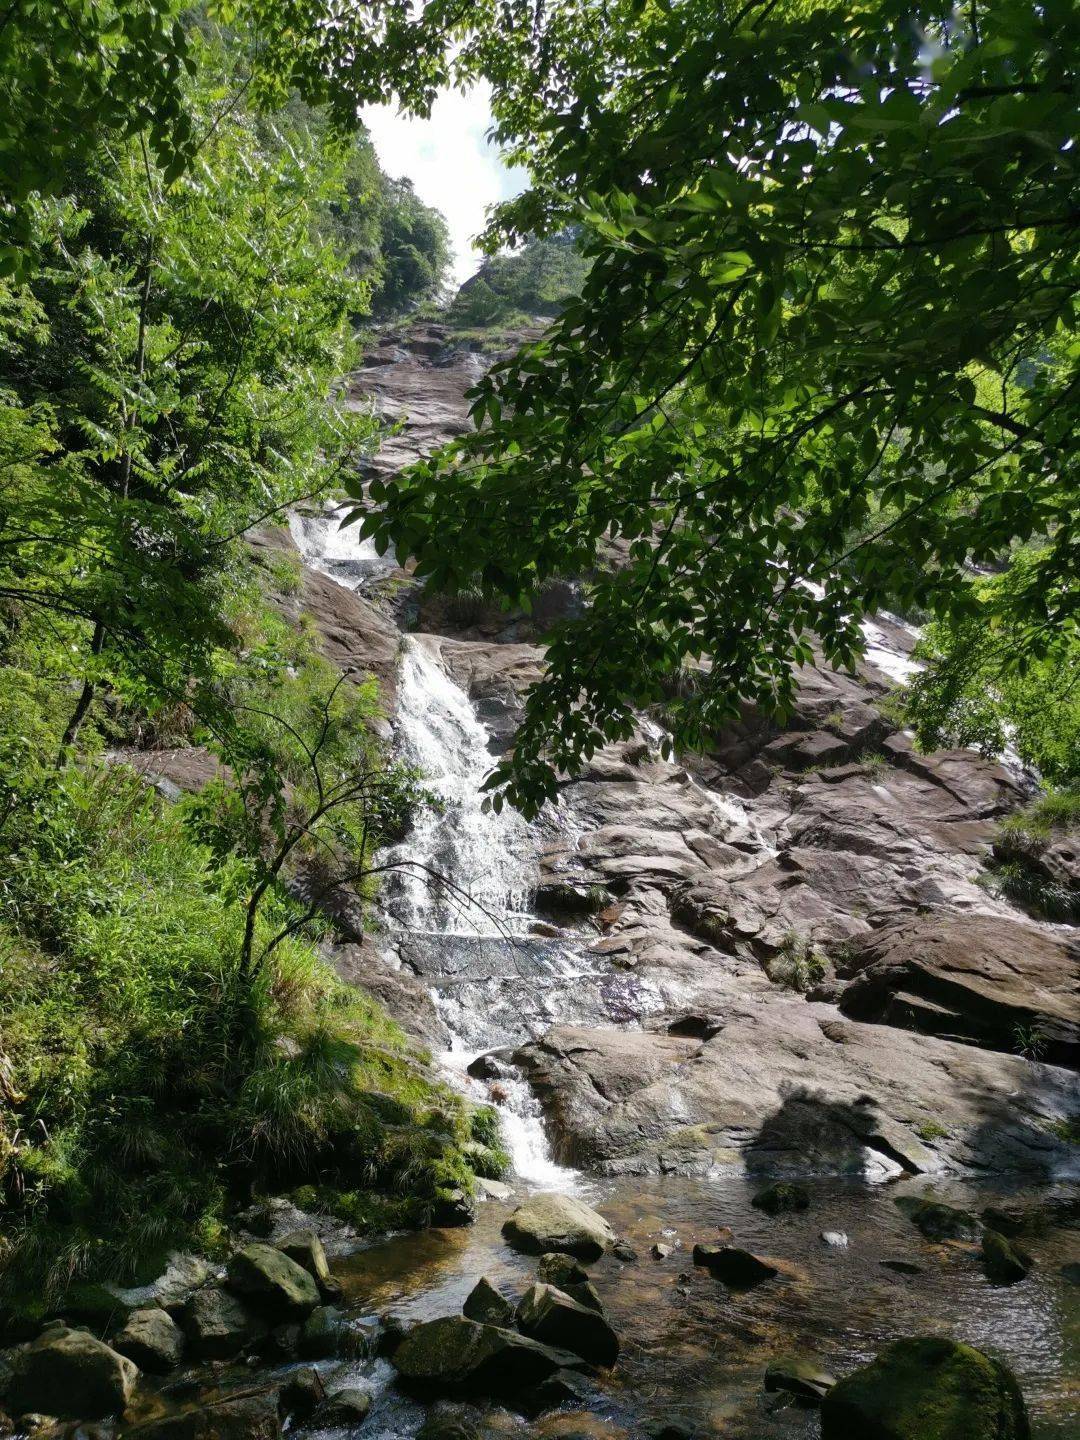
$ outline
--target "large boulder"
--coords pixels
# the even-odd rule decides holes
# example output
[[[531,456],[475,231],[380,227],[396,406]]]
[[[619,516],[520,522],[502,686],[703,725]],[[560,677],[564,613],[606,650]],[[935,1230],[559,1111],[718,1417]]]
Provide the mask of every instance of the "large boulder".
[[[574,1197],[553,1193],[542,1193],[532,1197],[515,1211],[503,1225],[503,1235],[513,1247],[530,1254],[541,1254],[551,1251],[565,1252],[586,1261],[596,1260],[614,1244],[615,1236],[607,1222],[592,1208]]]
[[[156,1373],[164,1373],[175,1367],[182,1357],[184,1341],[182,1330],[167,1312],[158,1306],[133,1311],[113,1341],[114,1349],[132,1360],[142,1369]]]
[[[553,1375],[558,1369],[580,1366],[578,1357],[513,1332],[452,1315],[414,1327],[392,1353],[391,1360],[403,1385],[424,1393],[455,1392],[511,1398]]]
[[[253,1315],[240,1299],[215,1287],[207,1287],[195,1292],[184,1308],[183,1325],[188,1337],[192,1354],[197,1358],[216,1359],[230,1358],[266,1334],[269,1327],[265,1322]]]
[[[50,1329],[17,1352],[4,1403],[15,1414],[38,1412],[68,1419],[97,1420],[124,1412],[139,1372],[133,1361],[84,1331],[59,1327]]]
[[[517,1317],[520,1330],[535,1339],[573,1352],[591,1363],[606,1366],[614,1365],[619,1353],[618,1336],[597,1310],[581,1304],[564,1292],[549,1284],[537,1283],[528,1290],[518,1306]]]
[[[228,1267],[228,1283],[230,1288],[263,1311],[278,1318],[303,1318],[320,1304],[320,1293],[314,1277],[282,1251],[268,1244],[255,1242],[232,1255]]]
[[[331,1393],[315,1412],[312,1418],[313,1427],[321,1429],[350,1428],[360,1423],[367,1417],[372,1405],[372,1395],[365,1390],[355,1387],[347,1387]]]
[[[1080,1066],[1080,1005],[1077,998],[1080,975],[1080,942],[1043,926],[998,916],[910,916],[880,930],[858,947],[844,965],[853,977],[840,1000],[843,1011],[855,1019],[882,1022],[1012,1052],[1018,1049],[1018,1036],[1036,1036],[1037,1058],[1059,1065]]]
[[[807,1210],[810,1205],[810,1197],[806,1188],[796,1182],[778,1181],[755,1194],[751,1201],[753,1207],[772,1215]]]
[[[332,1278],[322,1241],[314,1230],[300,1230],[288,1233],[276,1242],[276,1248],[311,1275],[322,1293],[336,1288]]]
[[[837,1383],[822,1402],[822,1440],[1028,1440],[1030,1432],[1024,1402],[1014,1377],[1004,1365],[973,1348],[950,1339],[926,1336],[897,1341],[886,1348],[873,1362]]]

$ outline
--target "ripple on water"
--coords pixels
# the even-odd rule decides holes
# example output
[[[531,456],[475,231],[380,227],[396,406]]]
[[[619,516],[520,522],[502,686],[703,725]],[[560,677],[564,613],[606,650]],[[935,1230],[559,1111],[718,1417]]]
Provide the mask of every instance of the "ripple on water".
[[[793,1409],[770,1414],[760,1384],[768,1360],[791,1349],[817,1353],[826,1368],[842,1376],[899,1336],[930,1332],[953,1335],[1005,1360],[1016,1372],[1031,1411],[1034,1440],[1076,1440],[1080,1365],[1080,1289],[1063,1278],[1059,1267],[1078,1255],[1078,1230],[1058,1226],[1023,1239],[1037,1264],[1030,1279],[1007,1289],[987,1282],[974,1244],[936,1245],[924,1239],[893,1203],[898,1188],[841,1179],[808,1179],[812,1207],[803,1214],[769,1218],[748,1203],[759,1185],[748,1179],[700,1181],[673,1176],[578,1182],[639,1257],[627,1265],[608,1255],[592,1269],[595,1283],[624,1347],[618,1368],[598,1390],[595,1410],[638,1434],[653,1420],[682,1418],[704,1433],[744,1440],[797,1440],[818,1435],[816,1416]],[[509,1295],[519,1296],[534,1275],[534,1263],[506,1247],[499,1231],[511,1204],[487,1202],[470,1229],[399,1236],[352,1256],[339,1271],[351,1301],[372,1312],[390,1309],[414,1321],[457,1312],[475,1281],[484,1273]],[[773,1260],[781,1276],[747,1293],[731,1293],[691,1262],[693,1241],[713,1239],[719,1225],[733,1228],[738,1243]],[[1035,1202],[1041,1194],[1009,1192],[999,1186],[952,1181],[935,1185],[935,1196],[976,1212],[1001,1200]],[[900,1276],[880,1266],[884,1258],[903,1258],[923,1267],[918,1276]],[[842,1229],[850,1239],[846,1248],[829,1247],[820,1240],[821,1229]],[[676,1248],[664,1260],[653,1259],[649,1249],[660,1237]],[[394,1423],[405,1425],[409,1417],[398,1407]]]

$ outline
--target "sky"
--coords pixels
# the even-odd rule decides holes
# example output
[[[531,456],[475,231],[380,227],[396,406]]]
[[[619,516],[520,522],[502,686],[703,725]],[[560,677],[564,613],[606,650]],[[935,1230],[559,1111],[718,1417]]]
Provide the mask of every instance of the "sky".
[[[440,210],[447,221],[455,254],[453,278],[457,285],[476,271],[481,257],[471,243],[484,226],[486,207],[521,190],[525,184],[525,172],[505,166],[495,148],[484,138],[491,121],[488,88],[478,85],[466,94],[455,91],[441,91],[427,120],[403,116],[391,107],[367,107],[361,112],[384,171],[393,178],[408,176],[420,199]]]

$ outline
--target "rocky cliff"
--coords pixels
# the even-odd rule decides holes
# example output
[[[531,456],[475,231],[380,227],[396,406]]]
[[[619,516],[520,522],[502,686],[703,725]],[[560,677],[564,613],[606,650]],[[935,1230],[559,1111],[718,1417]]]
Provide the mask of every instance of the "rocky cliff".
[[[609,1173],[852,1172],[878,1174],[1016,1171],[1051,1177],[1076,1167],[1077,1062],[1080,1057],[1080,944],[1075,928],[1036,922],[997,897],[983,882],[998,820],[1026,800],[1024,777],[966,751],[921,756],[881,703],[910,665],[911,629],[884,616],[868,632],[868,659],[854,674],[806,670],[792,722],[782,731],[750,712],[704,756],[664,762],[656,720],[645,718],[635,741],[605,750],[564,793],[559,815],[538,832],[534,922],[513,941],[450,947],[425,933],[381,943],[355,935],[334,952],[342,972],[369,985],[414,1031],[437,1046],[446,1042],[445,1009],[430,998],[452,992],[459,1012],[496,1002],[526,1010],[530,976],[547,975],[546,1001],[491,1068],[523,1072],[541,1102],[559,1159]],[[337,533],[333,513],[297,515],[291,529],[259,537],[263,546],[298,546],[306,564],[301,592],[287,603],[311,617],[333,659],[377,675],[393,729],[402,636],[425,636],[426,652],[471,702],[493,754],[510,742],[523,689],[542,671],[544,622],[581,602],[573,583],[549,586],[531,617],[489,611],[467,598],[426,597],[408,573]],[[385,474],[467,426],[464,393],[491,358],[435,325],[384,338],[350,385],[355,405],[373,405],[395,428],[371,467]],[[553,986],[549,947],[572,951],[579,968]]]

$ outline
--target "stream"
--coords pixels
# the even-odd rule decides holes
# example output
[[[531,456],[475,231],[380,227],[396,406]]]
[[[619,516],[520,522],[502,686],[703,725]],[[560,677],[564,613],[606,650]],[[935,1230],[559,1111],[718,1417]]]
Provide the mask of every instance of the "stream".
[[[588,955],[586,926],[555,926],[531,910],[541,853],[561,847],[572,858],[580,829],[571,810],[531,826],[514,812],[484,813],[479,788],[497,753],[488,730],[442,661],[440,636],[408,635],[403,640],[394,744],[400,756],[420,765],[443,805],[422,815],[391,858],[426,868],[401,872],[384,894],[384,947],[425,980],[452,1040],[439,1062],[453,1084],[477,1101],[497,1104],[513,1166],[509,1199],[481,1199],[475,1225],[385,1238],[334,1263],[352,1315],[395,1313],[414,1321],[456,1312],[479,1276],[488,1275],[507,1295],[520,1295],[534,1277],[535,1264],[503,1243],[500,1226],[517,1202],[537,1188],[576,1193],[600,1210],[638,1258],[624,1261],[608,1255],[593,1268],[593,1279],[624,1348],[618,1367],[588,1395],[589,1413],[635,1436],[676,1420],[692,1433],[759,1440],[818,1436],[816,1412],[777,1406],[761,1387],[768,1360],[789,1352],[812,1353],[837,1376],[868,1360],[890,1339],[931,1331],[969,1341],[1011,1365],[1027,1398],[1035,1440],[1076,1440],[1080,1365],[1080,1292],[1074,1275],[1080,1249],[1077,1229],[1053,1222],[1024,1240],[1036,1266],[1023,1285],[992,1286],[978,1262],[976,1245],[939,1245],[924,1239],[893,1204],[898,1187],[850,1178],[806,1177],[812,1208],[803,1214],[769,1218],[751,1207],[752,1178],[592,1177],[561,1167],[552,1157],[537,1103],[522,1079],[501,1079],[493,1086],[469,1077],[467,1067],[477,1055],[533,1039],[555,1024],[632,1028],[664,1004],[646,982]],[[292,522],[305,562],[359,590],[390,567],[326,513]],[[776,1263],[780,1277],[743,1295],[731,1293],[690,1261],[694,1241],[711,1241],[722,1226],[731,1226],[737,1242]],[[416,1434],[425,1410],[396,1391],[388,1362],[365,1358],[335,1375],[335,1385],[359,1383],[376,1391],[376,1405],[363,1433],[388,1439]],[[1064,1186],[1018,1189],[1005,1182],[935,1179],[934,1196],[977,1213],[987,1204],[1043,1201],[1066,1193]],[[562,1433],[551,1416],[533,1422],[533,1435]],[[891,1258],[909,1261],[919,1273],[901,1275],[882,1265]],[[710,795],[732,817],[743,814],[735,797]],[[889,638],[877,628],[869,640],[887,657]],[[823,1242],[824,1230],[844,1233],[842,1247]],[[902,1180],[905,1194],[927,1189],[926,1181]],[[452,885],[432,884],[431,871]],[[585,1419],[572,1433],[590,1433]]]

